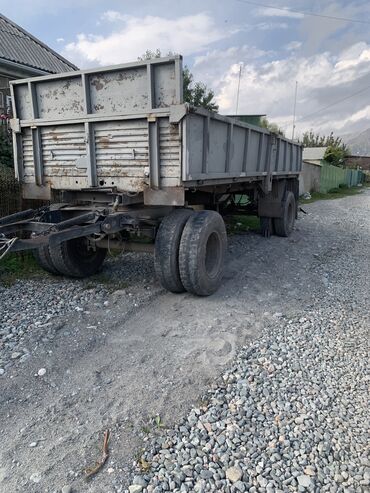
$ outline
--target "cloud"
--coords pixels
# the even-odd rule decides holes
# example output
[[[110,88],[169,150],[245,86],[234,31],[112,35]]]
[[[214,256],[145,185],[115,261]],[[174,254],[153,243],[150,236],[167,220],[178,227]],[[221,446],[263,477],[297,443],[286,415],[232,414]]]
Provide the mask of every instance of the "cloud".
[[[284,46],[284,49],[288,51],[293,51],[297,50],[302,47],[302,42],[298,41],[292,41]]]
[[[252,26],[256,29],[264,31],[276,29],[286,29],[289,27],[287,23],[281,22],[272,22],[266,23],[268,22],[265,22],[257,24],[254,26]]]
[[[343,133],[357,130],[370,125],[370,110],[365,103],[370,96],[370,43],[357,43],[335,56],[328,52],[321,53],[307,57],[290,55],[289,57],[268,61],[246,58],[247,49],[239,53],[239,58],[233,57],[222,75],[206,82],[215,90],[221,113],[225,114],[235,112],[235,107],[240,63],[244,63],[240,88],[239,112],[249,114],[267,114],[269,118],[290,131],[293,111],[295,81],[298,81],[297,122],[298,131],[313,128],[318,131],[327,132],[334,130]],[[207,58],[198,57],[194,66],[195,75],[207,73]],[[368,93],[362,92],[351,98],[347,97],[369,87]]]
[[[258,16],[271,17],[282,17],[289,18],[300,19],[304,18],[304,14],[302,14],[297,12],[293,12],[288,10],[272,8],[273,7],[267,7],[265,8],[260,8],[256,11],[256,15]]]
[[[169,51],[178,52],[184,55],[188,55],[201,52],[214,42],[219,41],[235,33],[235,28],[221,29],[216,26],[212,18],[206,14],[202,13],[170,19],[154,16],[146,16],[142,18],[132,16],[122,15],[115,11],[107,11],[102,15],[102,20],[118,23],[118,29],[107,35],[79,34],[76,40],[66,45],[63,54],[69,59],[83,66],[94,64],[103,65],[121,63],[135,60],[148,49],[154,50],[158,48],[164,53]]]

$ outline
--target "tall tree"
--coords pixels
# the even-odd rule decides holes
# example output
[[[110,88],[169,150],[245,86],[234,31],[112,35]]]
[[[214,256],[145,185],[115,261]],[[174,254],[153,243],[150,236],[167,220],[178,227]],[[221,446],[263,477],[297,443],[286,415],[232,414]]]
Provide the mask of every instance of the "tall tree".
[[[271,122],[265,117],[264,116],[261,120],[261,125],[262,127],[267,129],[276,134],[283,136],[285,136],[284,131],[275,123]]]
[[[214,99],[214,92],[203,83],[194,81],[194,76],[186,65],[183,70],[183,88],[184,102],[190,103],[192,105],[198,107],[202,107],[212,111],[218,112],[218,106]],[[137,60],[149,60],[155,58],[160,58],[162,55],[160,50],[156,49],[156,51],[148,50]],[[166,56],[173,56],[175,53],[169,52]]]

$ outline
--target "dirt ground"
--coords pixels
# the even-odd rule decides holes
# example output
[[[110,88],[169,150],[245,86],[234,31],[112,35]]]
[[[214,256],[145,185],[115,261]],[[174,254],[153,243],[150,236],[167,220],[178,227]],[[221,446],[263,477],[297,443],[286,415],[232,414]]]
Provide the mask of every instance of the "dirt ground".
[[[252,232],[230,237],[226,272],[222,288],[210,298],[197,298],[188,294],[174,295],[160,289],[155,280],[145,285],[133,283],[130,289],[141,300],[132,304],[126,290],[114,290],[103,307],[85,306],[84,310],[68,314],[53,322],[56,330],[53,341],[38,344],[27,361],[20,365],[14,365],[0,380],[0,423],[1,437],[0,488],[1,493],[26,492],[58,492],[67,484],[77,492],[109,492],[124,491],[133,462],[139,457],[149,431],[175,423],[201,396],[220,372],[234,357],[238,348],[257,338],[263,326],[279,318],[296,316],[301,310],[309,309],[317,295],[330,281],[338,257],[356,252],[356,236],[346,226],[355,211],[369,210],[370,190],[358,195],[338,200],[318,202],[304,206],[308,214],[301,214],[295,230],[289,239],[274,237],[266,239]],[[105,429],[111,430],[109,460],[104,469],[88,482],[84,480],[84,469],[93,465],[99,457]],[[353,227],[361,228],[361,213]],[[46,368],[46,374],[40,377],[37,373],[40,368]]]

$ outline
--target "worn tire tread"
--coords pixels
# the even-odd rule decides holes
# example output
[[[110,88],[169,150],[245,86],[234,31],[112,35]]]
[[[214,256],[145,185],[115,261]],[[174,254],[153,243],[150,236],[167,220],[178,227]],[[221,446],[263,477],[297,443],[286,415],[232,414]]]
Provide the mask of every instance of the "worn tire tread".
[[[39,248],[33,252],[34,257],[39,266],[46,271],[54,275],[60,275],[61,273],[55,266],[50,253],[49,245],[46,245]]]
[[[161,223],[156,236],[154,262],[156,274],[162,286],[169,291],[175,293],[180,293],[185,291],[184,287],[181,280],[179,268],[179,249],[182,233],[185,225],[193,211],[189,209],[177,209],[163,219]]]
[[[207,296],[215,292],[221,283],[223,270],[222,267],[215,281],[211,283],[208,282],[199,266],[200,251],[203,247],[203,238],[205,228],[212,224],[219,229],[221,237],[223,251],[222,256],[222,265],[224,260],[227,244],[227,238],[225,225],[223,219],[217,212],[207,210],[198,212],[192,215],[185,225],[180,244],[179,255],[179,266],[181,279],[184,287],[188,292],[201,296]]]
[[[287,228],[287,219],[288,205],[291,200],[295,207],[295,198],[293,192],[287,191],[284,198],[284,212],[283,217],[279,218],[274,218],[273,223],[275,235],[283,237],[287,237],[292,233]],[[294,226],[294,220],[293,222],[293,228]]]

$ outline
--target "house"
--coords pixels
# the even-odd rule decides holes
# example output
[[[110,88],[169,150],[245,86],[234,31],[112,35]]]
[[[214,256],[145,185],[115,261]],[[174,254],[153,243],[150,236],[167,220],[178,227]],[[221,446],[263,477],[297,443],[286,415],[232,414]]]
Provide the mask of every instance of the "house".
[[[303,154],[302,171],[300,175],[299,182],[299,191],[300,195],[307,193],[316,192],[320,191],[321,175],[321,169],[324,157],[327,147],[314,147],[310,148],[303,148]]]
[[[22,78],[78,70],[78,68],[25,30],[1,14],[0,15],[0,115],[9,115],[11,110],[10,97],[9,81]]]
[[[361,169],[365,171],[370,171],[370,156],[350,155],[345,158],[345,165],[346,167],[355,169],[357,168]]]

